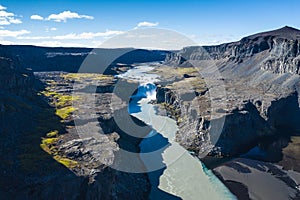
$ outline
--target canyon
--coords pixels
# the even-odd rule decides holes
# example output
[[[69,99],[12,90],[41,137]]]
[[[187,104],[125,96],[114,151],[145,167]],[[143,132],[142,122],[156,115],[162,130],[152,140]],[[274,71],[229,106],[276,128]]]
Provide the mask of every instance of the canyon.
[[[300,172],[299,151],[300,117],[299,98],[300,86],[300,31],[291,27],[284,27],[277,30],[252,35],[235,42],[213,46],[193,47],[186,47],[179,51],[173,52],[152,50],[118,49],[52,48],[45,48],[29,46],[0,46],[1,96],[0,102],[1,122],[0,127],[3,137],[0,143],[3,161],[0,167],[1,178],[0,196],[7,196],[17,199],[45,199],[49,198],[62,199],[147,199],[151,189],[151,184],[146,172],[135,174],[116,170],[108,166],[114,166],[120,149],[125,149],[139,154],[141,139],[129,135],[119,127],[116,121],[118,116],[128,115],[127,105],[132,93],[122,95],[115,90],[116,86],[121,84],[123,88],[138,88],[138,84],[132,81],[127,81],[116,76],[136,67],[135,63],[153,62],[153,70],[146,73],[159,75],[159,79],[156,83],[156,100],[150,103],[156,106],[158,115],[167,116],[176,121],[178,128],[174,140],[209,167],[238,199],[295,199],[299,198]],[[86,59],[94,60],[98,55],[117,55],[120,51],[125,54],[116,60],[113,56],[109,56],[106,67],[100,75],[90,70],[75,74]],[[131,119],[139,126],[151,130],[147,125],[137,119]],[[143,161],[135,159],[139,166],[143,166]],[[86,133],[87,138],[79,134]]]

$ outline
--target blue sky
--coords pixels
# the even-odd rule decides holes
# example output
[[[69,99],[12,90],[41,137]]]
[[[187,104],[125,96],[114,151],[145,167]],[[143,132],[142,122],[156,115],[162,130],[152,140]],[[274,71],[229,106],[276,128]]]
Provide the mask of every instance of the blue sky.
[[[160,1],[156,0],[148,1],[139,0],[123,1],[119,0],[103,1],[81,0],[30,0],[26,1],[10,0],[0,0],[0,44],[29,44],[47,46],[73,46],[96,47],[108,38],[118,35],[135,28],[153,27],[174,30],[187,36],[194,40],[198,44],[203,45],[216,44],[238,40],[244,36],[258,32],[279,28],[286,25],[292,26],[296,28],[300,28],[300,1],[296,0],[279,1],[277,0],[270,1],[258,0],[247,1],[225,0],[197,0],[185,1],[175,0]]]

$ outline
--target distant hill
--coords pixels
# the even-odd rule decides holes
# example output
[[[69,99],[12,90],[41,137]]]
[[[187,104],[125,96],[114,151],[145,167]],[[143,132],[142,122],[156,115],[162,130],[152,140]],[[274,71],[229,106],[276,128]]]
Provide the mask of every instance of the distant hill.
[[[34,71],[56,71],[77,72],[85,58],[90,55],[95,62],[94,65],[103,65],[103,60],[108,58],[112,58],[112,54],[116,57],[106,64],[112,64],[121,63],[130,64],[138,62],[164,61],[167,51],[151,50],[135,49],[131,48],[113,49],[103,49],[81,48],[70,48],[58,47],[58,48],[30,46],[16,45],[0,45],[0,57],[11,58],[14,62],[20,65],[25,68],[30,68]]]

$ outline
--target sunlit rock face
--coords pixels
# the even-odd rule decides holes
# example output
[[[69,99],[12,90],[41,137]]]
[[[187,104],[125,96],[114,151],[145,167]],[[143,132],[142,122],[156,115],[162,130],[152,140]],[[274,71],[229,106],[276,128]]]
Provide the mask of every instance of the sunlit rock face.
[[[209,105],[212,88],[208,88],[208,92],[202,94],[195,91],[194,100],[185,101],[176,89],[170,90],[170,86],[164,87],[158,87],[157,96],[158,102],[163,102],[172,105],[174,111],[173,115],[179,115],[187,117],[178,125],[182,128],[178,131],[177,137],[178,141],[185,147],[198,153],[207,149],[213,154],[235,155],[247,150],[254,144],[256,140],[262,137],[276,135],[283,127],[290,132],[293,131],[300,131],[299,126],[296,122],[299,118],[299,99],[300,83],[299,69],[300,47],[299,43],[300,39],[300,31],[290,27],[284,27],[277,30],[257,34],[246,37],[237,42],[223,44],[215,46],[193,47],[187,47],[178,52],[167,55],[166,62],[169,66],[175,67],[196,68],[200,72],[191,75],[197,76],[201,76],[201,71],[209,69],[208,61],[217,68],[221,75],[222,83],[226,91],[226,95],[219,100],[227,105],[222,108],[211,108],[220,114],[220,118],[211,120],[207,116],[211,109],[203,109],[201,105],[208,105],[205,107],[211,107]],[[225,122],[221,131],[216,139],[212,138],[214,133],[210,133],[210,124],[223,118]],[[203,81],[214,82],[216,78],[212,76]],[[191,80],[191,76],[183,76],[183,81]],[[195,99],[198,99],[195,107]],[[186,92],[190,89],[186,87]]]
[[[300,31],[290,27],[284,27],[280,29],[268,32],[261,33],[246,37],[237,42],[223,44],[215,46],[193,47],[189,47],[183,48],[179,53],[167,54],[166,63],[181,64],[188,60],[215,60],[228,59],[237,62],[243,62],[243,60],[263,52],[266,57],[259,63],[260,69],[271,71],[275,73],[284,73],[299,74],[300,60]]]

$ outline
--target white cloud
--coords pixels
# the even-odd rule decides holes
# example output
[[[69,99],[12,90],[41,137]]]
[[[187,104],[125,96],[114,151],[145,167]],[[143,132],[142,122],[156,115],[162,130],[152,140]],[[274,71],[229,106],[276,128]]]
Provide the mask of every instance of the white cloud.
[[[5,25],[16,24],[20,24],[23,22],[19,19],[18,19],[11,17],[0,17],[0,25]]]
[[[52,14],[50,15],[45,19],[54,21],[59,22],[66,22],[68,18],[69,19],[81,19],[81,18],[85,19],[89,19],[91,20],[95,18],[93,16],[83,15],[79,15],[78,13],[69,11],[64,11],[58,14]]]
[[[1,18],[0,16],[0,25],[10,25],[10,22],[5,18]]]
[[[47,32],[47,33],[51,31],[56,31],[58,29],[55,27],[45,27],[45,32]]]
[[[61,40],[65,40],[70,39],[68,40],[85,39],[91,39],[97,37],[111,37],[117,35],[123,34],[125,32],[121,31],[116,31],[108,30],[104,32],[95,32],[97,33],[91,32],[84,32],[80,34],[71,33],[71,34],[64,35],[58,36],[54,36],[53,39]]]
[[[7,12],[5,7],[1,5],[0,6],[0,25],[5,25],[16,24],[20,24],[23,22],[20,19],[16,18],[15,19],[15,14],[11,12]]]
[[[198,44],[202,46],[211,45],[217,45],[225,43],[232,42],[240,40],[240,36],[236,35],[232,35],[218,34],[211,34],[205,33],[207,34],[196,35],[198,36],[193,37],[193,40],[197,41]]]
[[[3,40],[0,39],[0,44],[3,45],[10,45],[15,44],[11,41]]]
[[[0,10],[0,17],[13,17],[14,15],[14,13],[3,11],[5,10]]]
[[[93,47],[98,47],[104,42],[102,41],[93,41],[91,42]]]
[[[9,21],[11,24],[21,24],[22,22],[20,19],[10,18]]]
[[[88,45],[79,43],[74,43],[58,41],[52,41],[44,40],[46,41],[30,42],[14,42],[6,41],[6,44],[10,44],[25,45],[44,46],[47,47],[85,47]],[[2,42],[1,40],[0,43]]]
[[[6,10],[7,8],[1,5],[0,6],[0,10]]]
[[[21,35],[28,34],[31,32],[27,30],[12,31],[8,30],[0,30],[0,37],[17,37]]]
[[[145,22],[139,22],[137,26],[138,27],[154,27],[159,25],[159,24],[157,21],[156,23],[144,21]]]
[[[31,15],[30,19],[35,20],[44,20],[44,18],[42,16],[38,15]]]
[[[40,40],[47,39],[51,39],[51,37],[49,36],[19,36],[21,37],[17,37],[17,39],[24,40]]]

